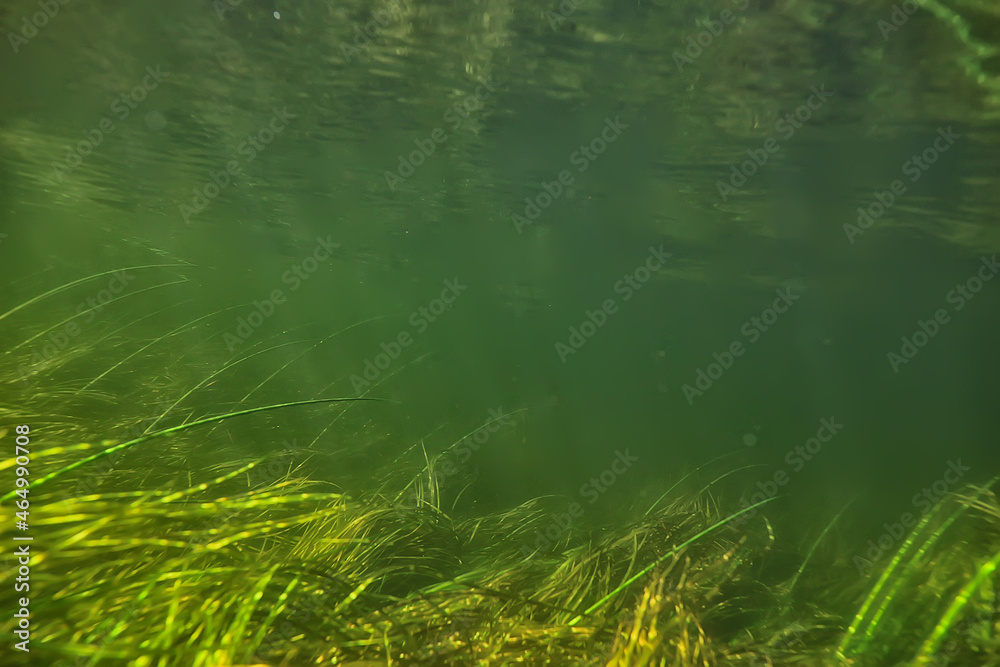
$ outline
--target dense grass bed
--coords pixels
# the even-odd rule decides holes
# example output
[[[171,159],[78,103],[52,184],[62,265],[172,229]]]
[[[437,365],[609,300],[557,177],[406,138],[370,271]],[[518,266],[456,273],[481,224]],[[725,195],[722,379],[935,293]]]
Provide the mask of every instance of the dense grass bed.
[[[158,382],[132,374],[167,337],[134,341],[114,327],[105,336],[122,338],[107,364],[94,371],[107,337],[34,369],[28,379],[7,368],[0,431],[12,452],[15,424],[34,423],[28,493],[4,495],[3,544],[14,545],[16,500],[30,499],[31,593],[16,593],[17,566],[3,568],[3,609],[14,610],[23,595],[31,597],[31,654],[5,649],[4,664],[131,665],[749,665],[999,665],[997,566],[1000,561],[1000,502],[989,484],[949,494],[923,515],[864,576],[859,576],[854,553],[837,539],[839,516],[822,520],[806,544],[785,544],[768,519],[767,502],[741,510],[725,506],[696,470],[651,504],[602,529],[564,531],[545,552],[530,548],[551,517],[544,498],[502,511],[477,514],[438,487],[437,457],[425,455],[420,465],[391,462],[351,494],[317,478],[308,462],[320,452],[308,445],[254,458],[231,456],[218,425],[301,410],[334,409],[340,416],[357,405],[356,398],[316,398],[276,404],[255,401],[251,391],[231,409],[198,413],[177,406],[209,382],[187,385],[177,373]],[[25,341],[61,325],[44,323],[18,330]],[[130,439],[88,441],[88,434],[131,431]],[[0,466],[8,482],[21,462],[7,456]],[[10,638],[18,622],[8,613],[0,625]],[[9,321],[40,296],[0,316]],[[97,379],[114,379],[116,390],[102,390]],[[73,373],[77,358],[88,360],[87,372]],[[204,376],[213,379],[233,366],[224,364]],[[141,398],[123,402],[125,387]]]

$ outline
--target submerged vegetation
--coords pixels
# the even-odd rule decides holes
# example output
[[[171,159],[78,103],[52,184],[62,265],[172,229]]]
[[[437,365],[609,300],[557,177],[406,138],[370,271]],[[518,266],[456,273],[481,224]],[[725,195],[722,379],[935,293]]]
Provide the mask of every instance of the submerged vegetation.
[[[736,283],[815,294],[787,341],[788,359],[808,381],[776,396],[815,390],[816,404],[873,376],[848,374],[866,358],[833,352],[834,334],[861,341],[886,303],[920,304],[896,279],[917,277],[932,296],[952,277],[953,248],[992,254],[1000,242],[994,149],[1000,108],[1000,3],[983,0],[711,0],[707,2],[314,1],[115,4],[8,0],[0,14],[13,53],[0,125],[0,211],[6,306],[0,306],[0,494],[7,565],[0,573],[2,666],[597,665],[630,666],[1000,665],[1000,505],[995,480],[954,488],[869,547],[847,534],[856,505],[830,517],[818,508],[805,540],[792,540],[769,500],[742,507],[727,488],[744,470],[717,459],[625,509],[548,532],[566,505],[543,497],[509,507],[481,497],[449,453],[469,455],[416,418],[405,432],[388,416],[441,389],[503,348],[483,377],[508,379],[540,333],[564,329],[558,302],[590,316],[598,278],[635,248],[674,248],[644,296],[663,280],[713,288],[618,316],[647,319],[659,365],[669,363],[667,330]],[[871,421],[890,425],[934,401],[933,416],[906,426],[910,434],[949,410],[984,423],[994,386],[985,331],[970,310],[959,350],[925,366],[948,398],[911,403],[908,373],[891,401],[877,382],[862,397],[905,406]],[[348,345],[385,303],[411,307],[438,288],[438,270],[484,285],[480,303],[463,302],[470,327]],[[393,384],[408,367],[488,330],[492,338],[456,357],[436,387]],[[944,130],[962,140],[901,199],[899,165]],[[542,371],[502,385],[528,402],[557,401],[563,386]],[[598,162],[572,151],[606,124],[628,130]],[[831,96],[793,139],[777,129],[816,89]],[[36,270],[97,263],[126,266],[63,282]],[[862,244],[847,227],[862,206],[882,209]],[[350,380],[378,341],[386,362]],[[10,647],[22,621],[30,626],[30,654]],[[925,311],[890,310],[884,321],[910,323]],[[526,227],[510,213],[526,201],[538,212]],[[31,537],[28,564],[15,562],[20,537]],[[705,336],[692,316],[677,341]],[[593,381],[615,388],[628,369]],[[30,435],[25,455],[14,450],[21,427]],[[949,245],[943,255],[916,242],[924,238]],[[245,300],[223,309],[206,294]],[[275,140],[244,151],[265,128]],[[529,407],[509,409],[513,431]],[[208,267],[201,275],[171,252]]]
[[[997,566],[1000,562],[1000,502],[991,484],[950,494],[922,516],[892,554],[860,578],[849,550],[837,545],[838,519],[825,522],[797,554],[764,517],[767,503],[730,511],[719,496],[685,478],[649,507],[603,530],[566,532],[548,552],[526,550],[549,517],[542,498],[502,512],[475,512],[437,483],[436,458],[425,454],[401,476],[395,462],[349,493],[321,479],[308,463],[323,454],[317,446],[286,442],[281,451],[250,457],[229,447],[227,426],[307,410],[337,411],[326,437],[340,440],[346,414],[374,404],[337,396],[273,403],[255,400],[275,372],[226,409],[201,411],[189,404],[243,361],[280,348],[261,346],[187,384],[177,362],[197,355],[174,337],[197,334],[200,316],[162,335],[139,340],[137,319],[86,332],[49,359],[18,369],[17,353],[5,354],[3,424],[5,443],[18,423],[32,424],[30,506],[32,652],[13,656],[27,664],[242,665],[670,665],[999,664]],[[104,279],[103,273],[29,299],[0,316],[25,342],[49,339],[67,323],[39,323],[31,308]],[[6,609],[16,608],[15,568],[4,568],[1,595]],[[166,288],[186,281],[159,277],[143,290]],[[261,421],[242,439],[274,429],[274,423]],[[10,519],[1,528],[6,544],[18,533]],[[16,460],[6,457],[0,466],[10,481]],[[2,632],[11,637],[16,619],[6,617]],[[97,368],[104,349],[113,349],[112,360]],[[105,441],[110,432],[129,436]]]

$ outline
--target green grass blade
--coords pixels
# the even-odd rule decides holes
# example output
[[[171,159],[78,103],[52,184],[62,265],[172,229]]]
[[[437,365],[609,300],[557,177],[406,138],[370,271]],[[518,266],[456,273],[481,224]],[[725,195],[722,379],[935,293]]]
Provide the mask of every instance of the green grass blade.
[[[924,517],[894,556],[872,589],[843,638],[837,649],[837,655],[846,656],[855,635],[860,633],[859,642],[852,652],[861,652],[866,649],[882,619],[890,603],[905,580],[906,576],[952,524],[967,509],[964,505],[960,507],[947,518],[936,531],[921,543],[918,539],[923,534],[926,527],[932,525],[932,519],[944,511],[945,504],[938,502]],[[896,570],[905,560],[908,565],[883,595],[883,590],[893,577]],[[868,612],[878,599],[882,602],[868,621]],[[994,480],[977,492],[976,497],[984,493],[997,480]],[[906,556],[919,544],[913,556],[906,561]]]
[[[955,622],[962,611],[969,603],[973,595],[996,570],[1000,562],[1000,553],[997,553],[992,559],[980,566],[976,574],[962,589],[955,597],[922,646],[915,660],[915,664],[919,665],[932,664],[934,653],[937,653],[948,631]]]
[[[202,425],[256,413],[300,406],[339,402],[374,401],[384,401],[379,398],[332,398],[305,400],[257,407],[204,418],[188,423],[147,434],[135,439],[116,445],[64,467],[31,483],[27,488],[30,492],[45,483],[94,461],[155,438],[177,433],[187,429]],[[0,503],[9,500],[17,495],[17,491],[11,491],[0,498]]]
[[[580,622],[584,616],[588,616],[601,607],[623,590],[639,579],[647,574],[666,559],[675,555],[685,548],[699,539],[728,523],[741,515],[757,508],[775,499],[775,497],[771,497],[749,506],[717,522],[711,526],[699,532],[654,561],[648,566],[621,584],[597,602],[570,621],[567,625],[574,626]]]
[[[111,270],[95,274],[69,282],[58,287],[49,290],[28,300],[1,314],[0,315],[0,321],[13,314],[35,303],[89,281],[119,272],[148,269],[153,268],[166,268],[186,266],[192,266],[189,264],[182,263],[178,264],[160,264],[137,266]]]

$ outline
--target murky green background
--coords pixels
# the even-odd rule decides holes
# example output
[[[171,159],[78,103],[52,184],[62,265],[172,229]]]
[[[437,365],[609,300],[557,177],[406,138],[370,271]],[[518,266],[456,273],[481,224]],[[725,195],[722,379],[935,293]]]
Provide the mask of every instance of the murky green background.
[[[108,276],[26,307],[1,323],[9,368],[4,400],[42,420],[52,386],[89,387],[116,398],[124,423],[171,409],[163,423],[272,402],[362,394],[396,401],[355,406],[332,421],[328,408],[274,413],[207,431],[200,452],[177,454],[197,466],[275,451],[294,438],[328,454],[305,463],[312,475],[362,487],[366,474],[395,465],[405,472],[483,425],[497,408],[514,417],[441,478],[446,490],[485,510],[556,492],[572,496],[627,448],[638,460],[590,510],[589,518],[613,517],[647,504],[684,473],[723,455],[722,471],[746,467],[711,489],[730,508],[786,472],[775,514],[790,512],[788,526],[821,526],[850,499],[859,544],[914,506],[912,498],[960,459],[968,482],[997,474],[999,280],[985,281],[971,300],[948,294],[988,268],[998,245],[997,122],[1000,117],[1000,14],[992,3],[927,0],[910,16],[884,1],[616,2],[362,2],[122,3],[70,1],[45,8],[34,2],[4,2],[0,8],[0,231],[3,311],[76,278],[123,267],[173,265],[133,270],[113,303],[79,317],[78,305],[107,287]],[[949,321],[896,373],[888,359],[940,308]],[[564,363],[557,348],[610,298],[616,311]],[[906,189],[863,234],[844,230],[898,178]],[[808,462],[793,453],[819,430],[823,418],[844,425]],[[659,248],[670,257],[635,291],[618,283],[641,267]],[[363,385],[365,369],[402,333],[413,341]],[[797,299],[764,330],[751,322],[776,301],[776,289]],[[719,189],[745,161],[765,153],[768,160],[732,192]],[[448,280],[464,286],[446,309],[427,319]],[[743,351],[722,374],[709,367],[736,341]],[[590,159],[580,152],[604,132],[615,139]],[[701,396],[690,394],[700,370],[718,376]],[[929,148],[935,161],[916,171],[906,163]],[[525,225],[526,198],[548,204]],[[268,313],[240,339],[240,318]],[[57,345],[67,320],[81,328]],[[61,415],[86,425],[95,414]]]

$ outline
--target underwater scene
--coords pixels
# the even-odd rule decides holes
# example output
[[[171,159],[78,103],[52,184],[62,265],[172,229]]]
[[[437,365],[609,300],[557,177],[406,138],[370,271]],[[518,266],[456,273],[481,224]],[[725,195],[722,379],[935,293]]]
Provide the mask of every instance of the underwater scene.
[[[88,666],[765,666],[1000,665],[1000,4],[987,0],[187,0],[166,3],[66,0],[0,0],[0,539],[1,665]]]

